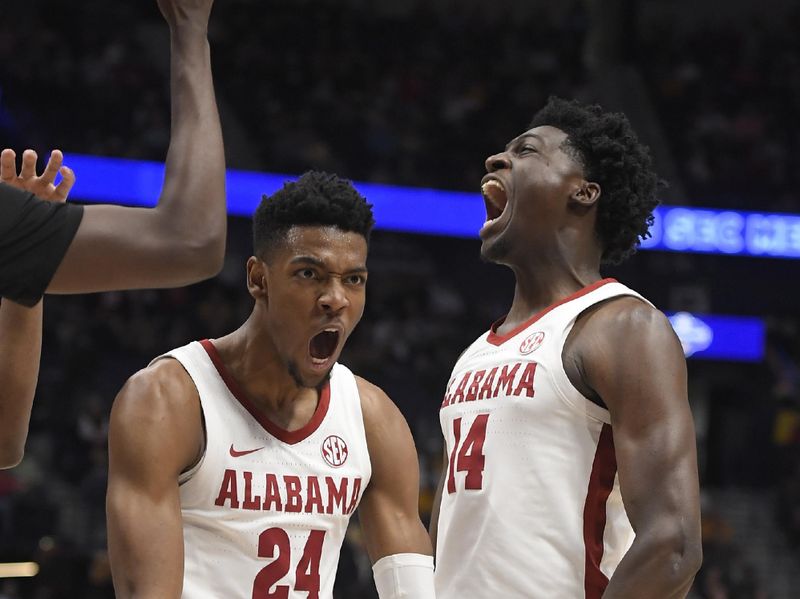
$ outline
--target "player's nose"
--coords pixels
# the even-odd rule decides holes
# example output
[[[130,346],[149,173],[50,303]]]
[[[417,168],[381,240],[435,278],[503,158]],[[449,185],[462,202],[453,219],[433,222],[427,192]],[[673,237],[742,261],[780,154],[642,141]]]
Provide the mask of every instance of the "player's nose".
[[[319,296],[318,305],[326,312],[331,312],[335,313],[340,311],[349,305],[349,298],[342,282],[336,277],[331,277],[330,281],[323,293]]]
[[[511,167],[511,163],[506,152],[503,153],[495,154],[488,157],[485,162],[485,167],[487,172],[491,173],[499,170],[508,169]]]

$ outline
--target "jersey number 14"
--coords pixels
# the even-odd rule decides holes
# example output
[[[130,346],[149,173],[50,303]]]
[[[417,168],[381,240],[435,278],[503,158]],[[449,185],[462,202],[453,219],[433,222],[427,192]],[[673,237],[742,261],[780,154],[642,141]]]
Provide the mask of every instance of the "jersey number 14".
[[[489,414],[479,414],[474,421],[462,443],[461,439],[462,429],[462,417],[453,419],[454,442],[452,451],[449,457],[449,464],[447,486],[448,495],[456,492],[456,485],[455,472],[467,472],[464,481],[464,489],[469,490],[482,490],[483,474],[485,466],[485,456],[483,452]]]

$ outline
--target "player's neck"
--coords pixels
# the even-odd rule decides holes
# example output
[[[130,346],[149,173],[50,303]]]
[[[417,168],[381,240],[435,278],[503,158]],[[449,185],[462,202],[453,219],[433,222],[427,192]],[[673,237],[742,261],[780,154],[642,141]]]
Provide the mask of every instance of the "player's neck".
[[[598,267],[565,265],[551,264],[541,264],[532,268],[528,267],[524,268],[512,267],[516,280],[514,296],[511,307],[505,320],[498,330],[501,334],[513,329],[533,316],[602,278]]]
[[[279,425],[283,415],[294,413],[294,404],[302,400],[316,400],[318,394],[315,389],[299,387],[278,355],[271,340],[261,327],[255,326],[252,315],[239,329],[215,341],[215,345],[227,369],[250,400],[263,412]]]

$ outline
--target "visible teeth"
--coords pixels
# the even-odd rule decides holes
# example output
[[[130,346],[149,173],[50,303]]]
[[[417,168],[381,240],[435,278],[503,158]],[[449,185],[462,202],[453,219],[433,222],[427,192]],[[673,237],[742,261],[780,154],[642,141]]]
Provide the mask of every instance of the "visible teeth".
[[[491,179],[482,184],[481,189],[485,196],[489,187],[496,187],[505,193],[505,190],[501,182]]]

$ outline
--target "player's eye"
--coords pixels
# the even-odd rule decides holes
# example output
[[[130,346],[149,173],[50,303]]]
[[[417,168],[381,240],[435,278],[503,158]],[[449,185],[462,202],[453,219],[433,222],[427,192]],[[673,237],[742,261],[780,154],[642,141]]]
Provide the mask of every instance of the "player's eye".
[[[346,277],[346,282],[350,285],[356,286],[360,286],[366,283],[366,277],[361,274],[354,274]]]
[[[308,268],[298,270],[295,274],[300,278],[309,280],[316,278],[316,273],[312,268]]]
[[[518,152],[520,155],[528,153],[537,153],[538,151],[535,147],[529,144],[526,144],[519,147]]]

